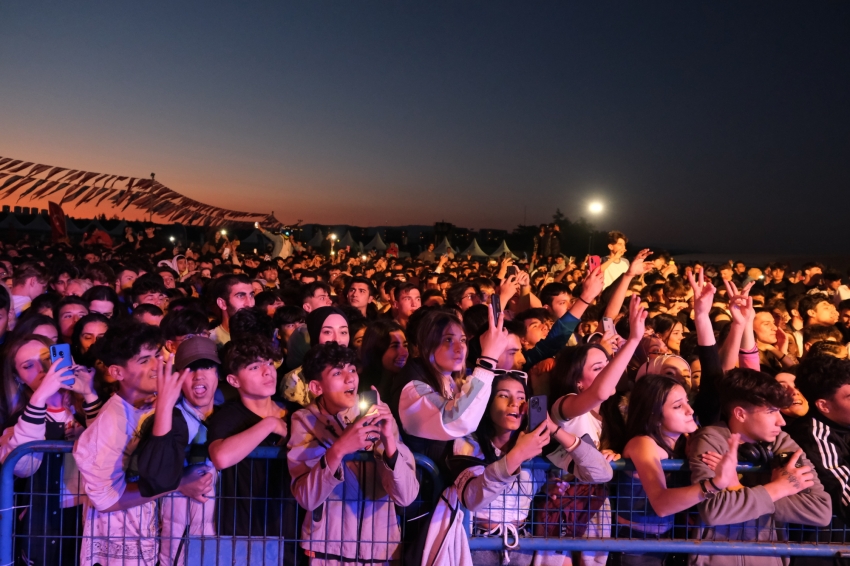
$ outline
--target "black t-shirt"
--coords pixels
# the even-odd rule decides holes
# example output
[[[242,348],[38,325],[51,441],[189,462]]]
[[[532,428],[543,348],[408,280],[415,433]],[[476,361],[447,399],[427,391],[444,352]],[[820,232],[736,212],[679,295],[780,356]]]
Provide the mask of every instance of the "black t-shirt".
[[[216,516],[219,535],[283,537],[294,540],[296,536],[297,508],[290,490],[290,478],[284,452],[279,459],[257,459],[247,458],[233,466],[221,471],[221,479]],[[208,442],[224,439],[244,431],[261,422],[262,418],[244,406],[240,398],[226,403],[219,408],[208,421]],[[278,434],[272,434],[262,441],[259,446],[279,446],[284,444],[284,440]]]

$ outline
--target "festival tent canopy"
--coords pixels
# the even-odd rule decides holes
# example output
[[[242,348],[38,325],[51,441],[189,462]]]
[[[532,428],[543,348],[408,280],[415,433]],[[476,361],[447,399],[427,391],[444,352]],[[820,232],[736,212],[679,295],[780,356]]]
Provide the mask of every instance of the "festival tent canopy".
[[[317,230],[314,234],[312,238],[308,241],[306,245],[316,249],[320,248],[322,246],[324,239],[324,235],[321,230]]]
[[[42,215],[37,215],[34,219],[23,228],[24,230],[31,231],[47,232],[51,231],[51,226],[45,219]]]
[[[9,213],[0,223],[0,229],[19,229],[23,228],[23,226],[14,214]]]
[[[340,248],[344,248],[349,245],[352,249],[356,247],[356,243],[353,238],[349,230],[345,234],[342,239],[339,240],[338,245]]]
[[[372,240],[365,246],[365,250],[370,250],[374,248],[380,251],[384,251],[388,248],[381,238],[379,233],[376,233]]]
[[[442,241],[434,250],[434,255],[440,256],[449,252],[456,253],[456,251],[450,244],[447,238],[445,235]]]
[[[473,239],[473,241],[467,249],[462,252],[462,255],[468,255],[474,257],[487,257],[487,255],[480,247],[477,241],[477,239]]]
[[[491,255],[489,256],[493,258],[497,258],[507,254],[512,258],[517,259],[517,256],[512,253],[508,247],[504,239],[501,244]]]

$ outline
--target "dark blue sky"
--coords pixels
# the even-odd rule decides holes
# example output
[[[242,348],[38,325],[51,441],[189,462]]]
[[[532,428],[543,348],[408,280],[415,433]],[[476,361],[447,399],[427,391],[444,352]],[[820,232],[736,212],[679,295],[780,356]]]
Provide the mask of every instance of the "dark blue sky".
[[[608,207],[598,226],[622,229],[638,242],[711,251],[844,253],[850,176],[850,2],[649,3],[481,2],[31,2],[0,4],[0,155],[94,171],[143,176],[155,171],[159,181],[194,198],[237,209],[272,210],[284,221],[361,224],[426,224],[443,219],[465,227],[513,227],[519,223],[548,221],[557,206],[571,219],[583,214],[589,199],[600,198]]]

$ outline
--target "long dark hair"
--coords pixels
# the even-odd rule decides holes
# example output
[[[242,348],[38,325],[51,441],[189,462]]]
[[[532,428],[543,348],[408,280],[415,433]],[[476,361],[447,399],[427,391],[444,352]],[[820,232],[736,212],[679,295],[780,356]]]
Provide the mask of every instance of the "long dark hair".
[[[89,313],[77,321],[73,329],[70,342],[72,357],[75,363],[91,368],[95,367],[97,359],[93,352],[93,344],[86,353],[82,352],[81,337],[85,326],[92,322],[101,322],[109,329],[109,319],[98,313]]]
[[[463,330],[463,324],[459,317],[450,310],[436,309],[425,314],[416,329],[416,340],[420,360],[425,370],[423,377],[427,383],[437,392],[442,395],[444,391],[443,376],[435,364],[433,355],[440,345],[444,331],[449,325],[454,324]],[[463,371],[453,373],[453,378],[462,377]]]
[[[362,368],[360,372],[361,380],[361,391],[372,385],[380,387],[384,370],[382,360],[390,345],[392,332],[404,332],[401,326],[396,321],[379,319],[368,324],[360,347],[360,363]],[[385,396],[384,391],[380,393]]]
[[[495,425],[492,419],[490,412],[491,405],[494,401],[500,382],[507,380],[513,380],[522,384],[526,399],[530,399],[531,393],[526,382],[510,375],[505,374],[494,377],[491,392],[486,408],[476,431],[476,438],[483,453],[487,464],[494,462],[498,460],[491,440],[496,436]],[[512,447],[520,431],[526,427],[527,416],[523,415],[520,428],[511,434],[511,438],[509,442],[502,451],[504,453]]]
[[[550,374],[550,390],[551,394],[549,398],[550,409],[556,400],[568,394],[579,394],[578,383],[582,377],[588,354],[591,349],[597,349],[604,353],[606,357],[610,361],[608,354],[600,344],[591,343],[577,346],[569,346],[562,349],[555,358],[555,364]]]
[[[652,374],[643,377],[637,381],[630,396],[626,429],[627,433],[627,441],[638,436],[648,436],[667,452],[669,458],[679,457],[683,456],[685,436],[681,436],[672,450],[666,443],[661,433],[661,426],[663,419],[663,407],[672,389],[676,386],[685,387],[684,383],[676,378],[664,375]]]

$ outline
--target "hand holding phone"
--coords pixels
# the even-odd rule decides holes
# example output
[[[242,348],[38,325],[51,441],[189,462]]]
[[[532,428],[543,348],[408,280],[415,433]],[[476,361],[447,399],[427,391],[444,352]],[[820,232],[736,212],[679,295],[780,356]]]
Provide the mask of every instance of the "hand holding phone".
[[[368,390],[360,394],[359,399],[360,416],[363,417],[369,416],[370,412],[374,413],[374,407],[378,402],[378,395],[376,391],[372,390]]]
[[[613,319],[612,319],[608,317],[603,317],[602,320],[603,327],[604,333],[606,333],[611,332],[615,330]]]
[[[527,432],[530,432],[538,428],[548,417],[547,402],[547,395],[532,396],[528,403],[528,417]]]
[[[61,371],[69,369],[72,364],[72,358],[69,344],[57,344],[50,347],[51,364],[57,361],[60,361],[56,368],[57,371]],[[75,380],[72,376],[70,379],[63,380],[62,383],[67,386],[72,386]]]
[[[500,296],[494,293],[491,297],[491,307],[493,314],[494,323],[498,324],[499,315],[500,315],[502,311],[501,306],[501,301]]]

